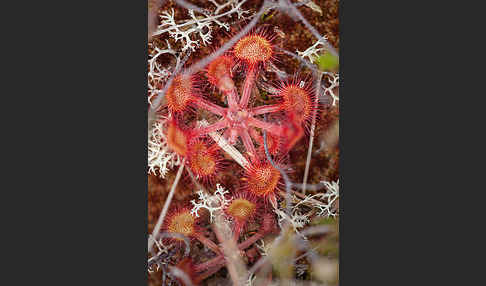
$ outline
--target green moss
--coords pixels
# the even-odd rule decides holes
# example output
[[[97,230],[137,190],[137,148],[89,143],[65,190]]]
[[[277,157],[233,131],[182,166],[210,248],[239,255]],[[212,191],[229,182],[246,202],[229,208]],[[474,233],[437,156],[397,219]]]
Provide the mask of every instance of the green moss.
[[[338,224],[338,222],[336,218],[328,217],[318,217],[312,221],[311,225],[333,225]]]
[[[319,67],[322,71],[333,71],[337,70],[339,66],[339,62],[338,58],[330,53],[325,53],[317,58],[316,61]]]

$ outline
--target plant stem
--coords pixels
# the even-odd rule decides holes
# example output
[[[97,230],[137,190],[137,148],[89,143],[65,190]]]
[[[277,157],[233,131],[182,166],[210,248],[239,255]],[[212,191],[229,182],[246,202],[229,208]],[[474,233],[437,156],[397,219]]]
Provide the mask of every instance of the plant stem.
[[[202,273],[198,276],[197,275],[197,279],[198,281],[202,281],[205,279],[209,277],[220,270],[225,263],[224,259],[223,259],[221,264],[221,262],[218,264],[214,266],[210,266],[214,268],[211,269],[207,268],[205,269],[209,269],[207,271]]]
[[[277,112],[281,110],[281,105],[279,104],[274,104],[272,105],[264,105],[256,107],[251,110],[250,115],[261,115],[261,114]]]
[[[221,266],[225,264],[224,256],[223,255],[219,255],[207,261],[197,265],[194,268],[196,272],[200,272],[206,269],[208,269],[212,267]]]
[[[196,231],[195,238],[197,239],[203,244],[217,254],[221,254],[221,252],[219,248],[213,241],[201,234],[197,232]]]
[[[240,102],[240,108],[246,109],[248,105],[248,103],[253,85],[256,77],[257,67],[254,65],[250,65],[248,68],[247,74],[244,83],[242,95]]]
[[[241,231],[245,223],[238,220],[236,220],[234,226],[234,239],[236,244],[238,244],[238,240],[241,233]]]
[[[241,131],[240,135],[248,155],[249,155],[251,161],[253,161],[256,157],[256,151],[250,136],[248,132],[249,131],[245,129]]]
[[[222,116],[226,113],[224,108],[213,103],[208,101],[201,98],[198,98],[195,102],[195,104],[196,106],[209,111],[217,115]]]
[[[217,122],[198,129],[194,130],[193,136],[196,137],[197,137],[211,133],[217,131],[226,127],[226,120],[224,119],[222,119],[218,121]]]
[[[248,124],[252,126],[266,130],[271,133],[276,135],[281,136],[283,132],[283,128],[281,126],[267,122],[266,122],[252,117],[248,119]]]
[[[234,88],[224,94],[227,96],[228,100],[229,109],[234,112],[238,109],[237,96],[236,88]]]
[[[232,145],[234,145],[235,144],[238,137],[238,131],[237,133],[235,129],[228,129],[228,136],[224,138],[228,138],[228,143]]]
[[[238,248],[241,250],[243,250],[247,248],[257,241],[262,238],[265,234],[264,232],[258,232],[246,240],[239,244],[238,243]]]
[[[219,255],[205,262],[195,266],[195,270],[198,272],[211,267],[222,266],[225,264],[225,259],[223,255]],[[255,234],[254,235],[238,245],[238,249],[240,250],[244,250],[263,237],[266,234],[262,231]]]

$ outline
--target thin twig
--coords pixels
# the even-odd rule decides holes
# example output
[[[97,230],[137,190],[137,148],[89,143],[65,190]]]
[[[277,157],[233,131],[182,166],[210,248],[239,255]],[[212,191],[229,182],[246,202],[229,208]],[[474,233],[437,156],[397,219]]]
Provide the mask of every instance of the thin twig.
[[[306,187],[308,176],[309,170],[312,151],[315,132],[316,121],[317,111],[317,107],[319,99],[320,87],[321,82],[323,74],[321,73],[320,72],[317,78],[316,91],[315,99],[314,101],[315,107],[313,111],[311,127],[310,134],[310,140],[307,155],[305,168],[303,182],[303,187],[302,191],[304,195],[306,192]]]
[[[208,11],[184,0],[175,0],[176,4],[180,5],[180,6],[189,10],[193,10],[205,15],[209,14],[208,13]]]
[[[299,7],[305,5],[306,5],[310,2],[312,1],[310,0],[299,0],[303,2],[295,3],[295,7]]]

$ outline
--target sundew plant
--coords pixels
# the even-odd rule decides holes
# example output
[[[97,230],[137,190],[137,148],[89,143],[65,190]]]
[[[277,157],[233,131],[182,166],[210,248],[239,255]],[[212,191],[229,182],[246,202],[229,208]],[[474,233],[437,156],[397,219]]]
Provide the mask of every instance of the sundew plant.
[[[296,0],[254,0],[162,1],[149,1],[148,78],[148,161],[149,203],[147,243],[149,285],[338,285],[340,193],[339,174],[339,54],[338,1]]]

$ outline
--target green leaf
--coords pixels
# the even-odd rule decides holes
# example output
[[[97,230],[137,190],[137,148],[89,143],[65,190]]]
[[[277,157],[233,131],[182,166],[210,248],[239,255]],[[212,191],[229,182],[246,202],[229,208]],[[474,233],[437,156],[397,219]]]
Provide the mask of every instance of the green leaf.
[[[316,61],[319,67],[322,71],[335,71],[339,66],[339,61],[337,57],[332,55],[331,53],[326,53],[318,57]]]

